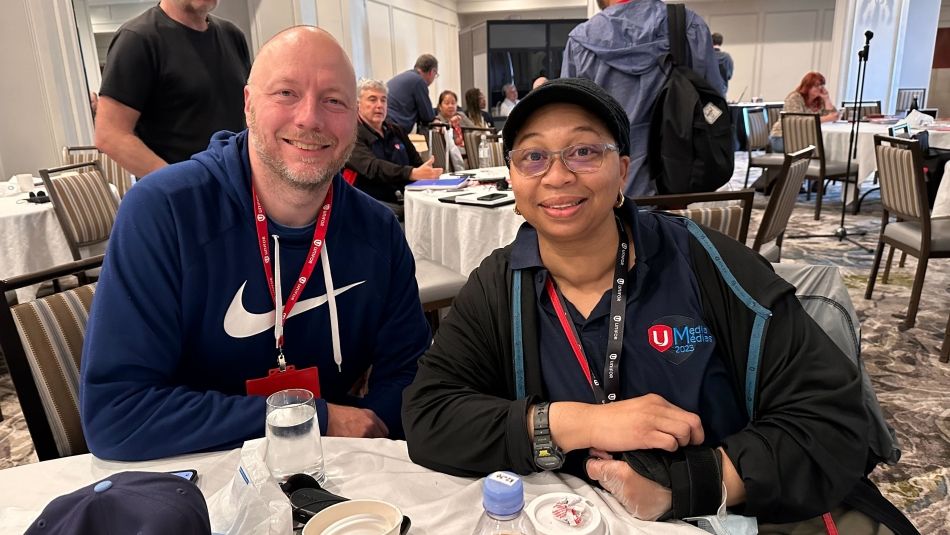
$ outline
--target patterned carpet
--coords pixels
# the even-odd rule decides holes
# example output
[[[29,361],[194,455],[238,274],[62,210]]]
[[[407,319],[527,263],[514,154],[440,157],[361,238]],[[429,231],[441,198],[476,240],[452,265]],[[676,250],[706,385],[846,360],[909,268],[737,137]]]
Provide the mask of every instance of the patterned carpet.
[[[783,249],[783,261],[838,265],[841,270],[862,323],[862,355],[887,418],[898,433],[903,454],[898,466],[878,468],[872,476],[887,496],[909,516],[923,534],[950,534],[950,395],[950,364],[938,362],[939,349],[950,310],[950,260],[930,260],[922,300],[915,328],[902,332],[897,329],[900,319],[893,317],[906,309],[917,261],[909,256],[904,268],[898,268],[896,254],[889,284],[878,283],[871,301],[863,298],[873,256],[857,245],[834,238],[786,239]],[[9,376],[0,366],[0,406],[4,419],[0,424],[0,469],[37,461]],[[814,199],[808,201],[801,195],[786,235],[833,233],[840,225],[840,192],[835,186],[826,196],[821,221],[813,221]],[[876,193],[871,193],[859,216],[847,215],[846,228],[859,244],[869,248],[875,247],[880,224],[880,204]],[[768,198],[757,193],[749,238],[750,245]],[[736,172],[732,184],[741,189],[745,174],[745,153],[737,153]],[[862,236],[856,234],[860,229],[868,233]]]

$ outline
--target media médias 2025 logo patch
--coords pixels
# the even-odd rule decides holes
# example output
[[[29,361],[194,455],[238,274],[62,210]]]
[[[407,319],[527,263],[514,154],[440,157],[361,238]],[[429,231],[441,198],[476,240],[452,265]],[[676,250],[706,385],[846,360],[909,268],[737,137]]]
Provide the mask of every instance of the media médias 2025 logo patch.
[[[698,320],[683,316],[676,315],[662,317],[654,322],[652,326],[647,329],[648,343],[665,358],[674,364],[678,365],[686,361],[699,348],[714,343],[714,339],[709,329]]]

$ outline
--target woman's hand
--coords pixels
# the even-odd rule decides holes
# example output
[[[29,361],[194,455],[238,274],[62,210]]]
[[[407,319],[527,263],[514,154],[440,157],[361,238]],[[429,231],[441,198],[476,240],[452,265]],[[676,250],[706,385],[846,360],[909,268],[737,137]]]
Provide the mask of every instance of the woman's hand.
[[[590,450],[594,458],[588,459],[586,466],[587,473],[590,478],[599,482],[601,486],[613,495],[630,514],[639,519],[653,521],[658,519],[672,508],[672,495],[671,490],[636,473],[626,462],[612,459],[604,451]]]
[[[672,452],[682,446],[701,444],[704,440],[704,433],[699,416],[675,406],[656,394],[647,395],[603,405],[597,405],[569,402],[556,402],[551,405],[550,416],[550,427],[554,441],[564,451],[592,448],[608,451],[625,451],[639,449],[661,449]]]

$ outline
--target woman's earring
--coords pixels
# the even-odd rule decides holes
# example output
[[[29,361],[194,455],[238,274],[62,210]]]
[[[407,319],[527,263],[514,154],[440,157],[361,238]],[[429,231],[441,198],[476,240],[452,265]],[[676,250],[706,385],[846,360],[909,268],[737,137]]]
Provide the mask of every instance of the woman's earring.
[[[616,203],[615,204],[615,208],[618,208],[622,207],[625,201],[625,196],[624,196],[622,191],[621,190],[618,194],[618,199]]]
[[[520,216],[521,215],[522,215],[517,206],[516,204],[513,208],[514,215],[515,214]]]

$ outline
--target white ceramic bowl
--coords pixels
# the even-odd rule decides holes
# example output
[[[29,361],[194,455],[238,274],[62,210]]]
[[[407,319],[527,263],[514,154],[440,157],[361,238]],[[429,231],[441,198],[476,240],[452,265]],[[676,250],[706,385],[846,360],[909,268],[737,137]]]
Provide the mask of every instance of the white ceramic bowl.
[[[310,519],[302,530],[302,535],[398,535],[401,525],[403,516],[400,510],[395,506],[386,502],[375,500],[349,500],[329,507],[321,511]]]

